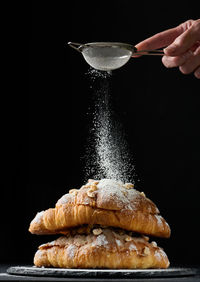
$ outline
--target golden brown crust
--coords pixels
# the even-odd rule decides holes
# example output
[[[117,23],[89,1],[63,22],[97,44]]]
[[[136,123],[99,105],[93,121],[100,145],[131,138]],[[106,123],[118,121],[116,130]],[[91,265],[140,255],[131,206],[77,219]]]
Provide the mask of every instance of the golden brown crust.
[[[170,237],[170,228],[164,218],[159,215],[159,211],[153,202],[147,198],[141,193],[136,190],[131,188],[125,188],[130,186],[119,182],[110,182],[105,179],[99,181],[91,181],[89,182],[78,190],[74,189],[69,193],[63,196],[57,203],[55,208],[44,211],[36,215],[30,225],[29,231],[34,234],[50,234],[61,233],[67,229],[85,224],[98,224],[117,227],[146,234],[162,237]]]
[[[148,238],[143,236],[135,237],[129,235],[128,233],[121,230],[115,230],[107,228],[105,229],[99,228],[97,229],[93,229],[93,233],[87,235],[63,236],[52,242],[40,246],[34,257],[34,264],[39,267],[44,266],[49,267],[47,266],[70,268],[127,268],[167,268],[169,264],[168,258],[163,250],[157,246],[156,242],[149,243]]]

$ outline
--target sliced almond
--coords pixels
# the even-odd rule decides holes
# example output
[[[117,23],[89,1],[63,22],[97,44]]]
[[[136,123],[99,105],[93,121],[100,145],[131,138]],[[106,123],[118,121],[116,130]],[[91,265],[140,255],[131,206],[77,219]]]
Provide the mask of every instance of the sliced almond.
[[[127,194],[127,191],[122,191],[125,197],[126,195],[127,197],[128,192]]]
[[[131,238],[133,237],[128,236],[125,238],[126,243],[127,242],[134,240]]]
[[[125,183],[123,186],[127,189],[129,189],[134,188],[134,184],[130,183]]]
[[[154,241],[151,242],[151,243],[153,247],[157,247],[157,243]]]
[[[95,198],[96,192],[91,190],[88,190],[87,193],[88,197],[93,198]]]
[[[99,235],[103,232],[101,228],[96,228],[98,229],[93,229],[93,234],[97,236],[98,235]]]
[[[75,194],[75,196],[78,192],[78,189],[71,189],[70,191],[69,189],[69,194]]]
[[[96,191],[97,190],[97,186],[93,184],[90,186],[90,191]]]
[[[143,240],[149,241],[149,237],[144,235],[142,237],[145,239]]]
[[[79,247],[79,246],[83,245],[83,239],[79,238],[77,238],[75,242],[75,245]]]
[[[146,197],[145,193],[143,192],[139,193],[144,197]]]
[[[144,255],[150,255],[150,250],[146,245],[143,251]]]
[[[86,184],[82,186],[81,189],[90,188],[90,184]]]

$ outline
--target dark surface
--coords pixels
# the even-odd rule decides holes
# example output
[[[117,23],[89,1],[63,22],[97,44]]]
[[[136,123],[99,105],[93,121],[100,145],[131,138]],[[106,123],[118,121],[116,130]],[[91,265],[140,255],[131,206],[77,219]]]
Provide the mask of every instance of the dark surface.
[[[131,282],[129,281],[141,282],[145,281],[158,282],[173,282],[171,281],[178,282],[193,282],[200,281],[200,276],[198,275],[193,276],[188,276],[165,278],[161,277],[153,278],[148,277],[144,278],[140,277],[141,278],[134,277],[129,277],[124,279],[121,277],[110,278],[106,277],[96,278],[91,278],[83,277],[85,278],[71,277],[67,278],[66,276],[65,278],[59,277],[43,277],[45,276],[39,277],[30,276],[18,275],[11,275],[6,273],[6,271],[10,265],[5,265],[5,264],[0,266],[0,281],[81,281],[87,281],[85,282],[92,281],[103,281],[101,282],[108,281],[113,281],[117,282],[122,281]],[[190,268],[190,274],[192,269],[195,272],[199,271],[199,269],[195,268]]]
[[[128,278],[151,278],[160,277],[164,278],[173,277],[181,277],[194,276],[200,273],[198,269],[192,268],[181,268],[155,269],[149,269],[141,270],[143,269],[125,270],[118,270],[94,269],[90,270],[86,269],[71,269],[49,268],[39,268],[28,266],[18,266],[14,267],[10,267],[7,271],[9,274],[13,274],[30,276],[55,277],[88,278]]]
[[[2,41],[11,47],[7,55],[2,54],[7,63],[3,73],[8,77],[2,91],[1,100],[1,142],[1,157],[2,167],[0,208],[2,217],[0,237],[1,243],[0,261],[9,263],[24,262],[31,264],[35,253],[39,245],[53,240],[54,236],[34,236],[28,233],[28,225],[37,212],[54,206],[57,200],[71,188],[79,188],[84,182],[84,163],[82,157],[85,153],[85,147],[91,125],[91,116],[87,114],[94,104],[94,95],[91,83],[85,74],[88,70],[88,66],[79,53],[69,47],[65,47],[65,42],[120,41],[134,44],[162,30],[173,27],[190,18],[197,19],[199,15],[198,1],[190,1],[178,6],[161,3],[120,0],[102,1],[33,1],[32,8],[18,2],[8,3],[8,9],[3,9],[6,19],[3,29],[11,41]],[[160,58],[147,57],[132,59],[127,65],[113,73],[111,80],[111,94],[115,111],[126,133],[137,174],[136,181],[137,187],[156,203],[162,215],[166,218],[172,230],[171,239],[155,239],[167,254],[171,263],[188,265],[199,264],[200,245],[197,241],[198,237],[200,209],[199,200],[200,132],[200,82],[192,75],[183,75],[176,69],[166,69],[162,64]],[[28,69],[28,46],[30,42],[30,48]]]

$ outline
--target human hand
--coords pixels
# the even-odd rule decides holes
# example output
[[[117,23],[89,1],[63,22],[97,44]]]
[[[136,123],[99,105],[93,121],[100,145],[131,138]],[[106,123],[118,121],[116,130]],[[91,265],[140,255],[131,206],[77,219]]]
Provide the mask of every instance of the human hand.
[[[143,41],[136,45],[138,51],[147,49],[148,50],[152,50],[167,47],[163,50],[165,55],[162,58],[162,62],[167,68],[178,67],[180,71],[184,74],[188,74],[193,72],[196,78],[200,79],[200,19],[196,20],[189,20],[185,22],[174,28],[166,30],[155,35]]]

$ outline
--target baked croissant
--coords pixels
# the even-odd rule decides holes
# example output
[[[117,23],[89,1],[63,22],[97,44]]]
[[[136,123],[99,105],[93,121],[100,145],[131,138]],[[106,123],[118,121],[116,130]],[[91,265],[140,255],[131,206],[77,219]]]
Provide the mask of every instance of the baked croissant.
[[[40,246],[34,257],[34,264],[39,267],[51,267],[49,266],[67,268],[112,268],[114,269],[125,268],[129,269],[134,268],[167,268],[169,265],[169,261],[165,253],[155,242],[149,243],[148,241],[148,237],[140,235],[137,236],[130,234],[126,231],[109,228],[94,228],[90,234],[84,235],[75,235],[63,236],[54,241]]]
[[[122,182],[109,179],[103,179],[99,181],[89,180],[87,184],[78,189],[72,189],[57,202],[56,207],[41,212],[37,214],[30,224],[29,231],[34,234],[45,234],[68,233],[68,229],[83,225],[84,224],[97,224],[115,227],[150,235],[161,237],[170,237],[170,228],[166,221],[159,213],[159,211],[155,204],[142,193],[133,188],[133,184],[127,183],[123,184]]]

